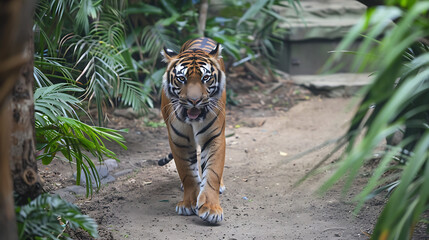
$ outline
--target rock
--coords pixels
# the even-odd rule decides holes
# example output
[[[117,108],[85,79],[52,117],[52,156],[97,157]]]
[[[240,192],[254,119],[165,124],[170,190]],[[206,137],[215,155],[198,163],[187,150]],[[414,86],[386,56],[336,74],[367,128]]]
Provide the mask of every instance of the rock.
[[[109,170],[106,165],[98,165],[100,166],[95,166],[95,168],[98,173],[100,177],[101,178],[105,177],[109,175]],[[82,177],[80,178],[84,178],[85,174],[84,176],[84,172],[85,171],[81,170],[81,175]],[[77,174],[75,173],[74,172],[73,177],[76,178]],[[92,174],[91,170],[90,171]]]
[[[55,191],[54,190],[54,194],[56,194],[60,196],[60,198],[70,203],[74,203],[76,200],[76,196],[75,198],[74,194],[70,193],[70,191],[65,189],[64,187],[63,189],[59,189]]]
[[[139,115],[135,112],[134,112],[132,108],[129,108],[125,109],[115,109],[113,113],[113,115],[126,118],[131,120],[137,118],[138,116]]]
[[[114,182],[116,180],[115,177],[114,177],[110,175],[108,175],[108,176],[102,179],[101,180],[100,184],[102,185],[107,184],[111,182]]]
[[[360,74],[351,74],[339,73],[341,74],[321,75],[295,75],[291,77],[294,83],[301,85],[309,89],[310,91],[330,97],[348,97],[353,96],[364,86],[371,82],[371,78],[368,73]]]
[[[131,169],[127,169],[120,171],[113,174],[114,177],[118,178],[118,177],[126,175],[133,172],[133,170]]]
[[[95,168],[98,173],[100,180],[101,181],[109,176],[109,170],[107,166],[105,165],[99,165],[101,166],[96,166]],[[86,178],[84,173],[82,169],[81,174],[80,184],[83,186],[86,186]],[[95,179],[90,169],[90,175],[92,182],[93,186],[96,186]],[[74,172],[73,177],[76,178],[77,174],[75,173]]]
[[[150,108],[148,112],[148,114],[150,118],[154,118],[156,119],[161,118],[161,113],[159,108]]]
[[[102,178],[107,177],[109,174],[109,170],[107,166],[105,165],[99,165],[101,166],[96,166],[96,169],[101,179]]]
[[[114,159],[108,159],[104,161],[104,165],[107,166],[108,170],[110,171],[115,169],[118,168],[118,162]]]
[[[71,185],[73,186],[69,186],[63,189],[65,190],[78,195],[85,195],[86,193],[86,189],[85,187],[76,185]]]

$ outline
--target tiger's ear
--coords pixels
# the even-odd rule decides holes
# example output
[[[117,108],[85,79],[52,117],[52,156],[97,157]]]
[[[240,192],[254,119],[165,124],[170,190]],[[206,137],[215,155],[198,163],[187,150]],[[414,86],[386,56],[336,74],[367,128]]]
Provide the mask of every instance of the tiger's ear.
[[[169,63],[174,57],[178,55],[178,54],[173,51],[174,50],[169,49],[168,50],[165,46],[161,52],[161,54],[163,57],[162,61],[167,62],[165,63]]]
[[[216,46],[209,54],[209,55],[217,59],[218,59],[222,58],[221,53],[223,48],[222,45],[221,46],[218,42]]]

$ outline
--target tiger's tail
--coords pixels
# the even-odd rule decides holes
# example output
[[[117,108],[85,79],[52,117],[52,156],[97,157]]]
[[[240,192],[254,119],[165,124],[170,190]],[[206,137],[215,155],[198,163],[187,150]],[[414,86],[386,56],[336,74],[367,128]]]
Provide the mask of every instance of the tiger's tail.
[[[173,157],[172,153],[170,153],[163,158],[159,160],[158,159],[158,164],[159,166],[163,166],[169,163],[173,158]]]

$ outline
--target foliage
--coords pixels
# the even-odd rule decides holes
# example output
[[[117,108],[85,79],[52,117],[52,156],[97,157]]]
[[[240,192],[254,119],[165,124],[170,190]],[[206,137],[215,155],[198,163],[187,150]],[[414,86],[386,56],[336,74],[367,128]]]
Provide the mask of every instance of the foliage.
[[[342,143],[348,145],[336,171],[322,187],[321,191],[326,191],[343,177],[345,178],[345,190],[349,188],[364,164],[371,160],[376,166],[366,186],[357,196],[358,203],[357,210],[361,208],[364,202],[376,195],[387,191],[388,201],[377,222],[371,239],[409,239],[415,226],[421,219],[422,215],[429,207],[429,47],[427,38],[429,26],[427,15],[429,8],[429,2],[407,1],[391,1],[386,2],[391,5],[368,9],[365,15],[341,43],[328,66],[331,70],[341,54],[363,35],[362,41],[357,52],[353,68],[357,70],[364,70],[368,65],[376,69],[372,83],[362,90],[363,98]],[[384,140],[399,131],[403,133],[403,139],[396,145],[387,145],[379,161],[374,162],[372,157]],[[392,20],[397,23],[393,27]]]
[[[259,0],[255,1],[249,0],[246,1],[224,0],[220,6],[213,6],[214,16],[209,15],[206,24],[206,29],[204,35],[213,39],[220,43],[224,46],[226,54],[225,59],[239,60],[244,57],[252,56],[249,59],[255,58],[261,56],[268,58],[272,57],[279,52],[277,46],[281,44],[285,31],[277,26],[280,21],[286,20],[273,10],[273,6],[277,6],[292,7],[297,10],[300,6],[298,1],[290,0]],[[182,45],[186,40],[198,37],[198,11],[197,6],[193,5],[191,1],[178,2],[178,1],[165,0],[161,2],[160,6],[144,4],[140,4],[130,7],[128,14],[143,13],[157,20],[150,26],[145,27],[142,31],[143,49],[149,49],[148,55],[150,59],[157,59],[159,53],[164,46],[178,52],[181,43]]]
[[[36,10],[35,25],[36,32],[35,43],[35,78],[39,86],[45,86],[53,82],[68,82],[80,85],[86,89],[82,96],[89,101],[94,99],[97,107],[99,124],[103,125],[104,111],[108,106],[130,106],[137,111],[143,111],[152,106],[152,101],[150,97],[150,84],[143,84],[138,77],[141,72],[149,73],[147,69],[132,56],[139,51],[135,41],[131,41],[133,32],[128,34],[124,10],[127,6],[126,2],[87,0],[83,1],[69,0],[62,0],[48,1],[44,0],[39,2]]]
[[[55,82],[67,82],[77,84],[86,90],[82,95],[86,100],[94,101],[98,111],[98,122],[101,126],[108,106],[131,106],[136,111],[144,111],[153,106],[151,94],[159,90],[164,69],[159,67],[159,53],[164,46],[178,51],[180,45],[189,39],[198,37],[198,21],[199,1],[181,1],[163,0],[151,4],[147,2],[135,2],[129,6],[128,1],[68,0],[57,0],[51,1],[43,0],[38,2],[35,20],[35,76],[38,86],[46,86]],[[235,61],[245,58],[249,60],[264,57],[273,58],[278,51],[285,31],[277,27],[278,23],[286,20],[274,10],[273,6],[282,6],[296,9],[300,7],[299,2],[294,0],[224,0],[221,5],[213,5],[213,16],[208,17],[205,35],[221,43],[225,48],[226,58]]]
[[[227,94],[227,100],[226,98],[227,104],[234,106],[235,106],[239,105],[239,101],[235,99],[237,96],[237,95],[232,89],[228,89],[226,90]]]
[[[69,93],[84,91],[82,89],[69,84],[62,83],[36,89],[34,96],[35,101],[36,133],[36,149],[41,152],[37,159],[42,160],[43,164],[48,164],[56,157],[59,151],[71,163],[76,164],[77,172],[77,184],[80,184],[81,169],[85,175],[86,181],[87,195],[92,192],[91,172],[94,177],[96,186],[99,187],[99,178],[93,162],[88,155],[91,154],[101,162],[104,156],[118,160],[113,152],[106,148],[102,140],[114,141],[124,148],[127,148],[123,145],[124,139],[116,130],[106,128],[90,126],[78,120],[79,119],[75,109],[79,107],[80,101]]]
[[[47,194],[42,194],[26,205],[22,206],[16,206],[15,209],[17,221],[19,239],[25,240],[28,239],[65,239],[67,233],[63,231],[67,228],[74,229],[81,228],[88,232],[93,237],[98,237],[97,225],[95,221],[86,215],[82,214],[77,207],[58,197]]]
[[[164,46],[178,51],[180,45],[189,39],[198,37],[198,21],[199,1],[180,1],[164,0],[150,4],[146,2],[135,2],[129,6],[128,1],[66,0],[57,0],[51,1],[43,0],[38,2],[35,20],[35,79],[39,87],[61,82],[69,82],[83,87],[86,91],[81,94],[84,99],[94,103],[97,108],[98,124],[102,125],[105,118],[105,110],[112,106],[131,106],[136,111],[144,111],[153,105],[151,95],[159,90],[164,69],[159,67],[159,53]],[[214,6],[214,16],[208,17],[205,35],[221,43],[225,47],[226,57],[236,61],[243,57],[249,60],[260,57],[273,57],[277,51],[285,31],[277,27],[278,21],[286,21],[272,7],[277,6],[293,7],[298,10],[299,2],[292,0],[248,0],[244,1],[226,0],[219,6]]]

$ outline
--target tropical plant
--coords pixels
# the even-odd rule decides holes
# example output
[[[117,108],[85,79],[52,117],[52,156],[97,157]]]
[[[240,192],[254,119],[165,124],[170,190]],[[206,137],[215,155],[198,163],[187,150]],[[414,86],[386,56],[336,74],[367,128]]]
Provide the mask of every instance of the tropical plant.
[[[248,1],[244,2],[238,1],[225,1],[226,7],[220,10],[220,14],[213,18],[209,19],[207,34],[208,35],[219,42],[224,44],[227,52],[237,60],[250,55],[255,56],[261,56],[261,59],[273,59],[278,53],[287,30],[283,28],[278,27],[278,23],[288,21],[273,8],[277,7],[294,8],[298,15],[300,6],[299,1],[287,0],[259,0],[257,1]],[[246,49],[245,54],[240,53],[241,49]]]
[[[53,1],[40,1],[36,10],[35,27],[36,31],[35,52],[36,57],[35,66],[35,77],[39,86],[45,86],[50,82],[69,82],[80,85],[86,89],[82,96],[87,100],[94,100],[98,111],[98,117],[99,125],[103,124],[105,109],[109,106],[130,106],[137,111],[143,111],[152,106],[150,95],[151,85],[143,83],[139,78],[139,74],[149,73],[142,63],[143,59],[137,60],[132,55],[140,51],[133,38],[133,32],[127,31],[126,17],[123,13],[127,5],[127,1],[103,1],[87,0],[83,1],[69,0],[57,0]]]
[[[58,197],[47,194],[42,194],[26,205],[20,206],[16,206],[15,210],[18,228],[18,235],[20,240],[33,239],[69,239],[66,230],[67,228],[72,229],[81,228],[89,233],[93,237],[98,237],[97,225],[95,221],[87,215],[82,214],[76,206]]]
[[[281,42],[280,40],[286,32],[277,26],[279,22],[287,20],[274,11],[272,6],[281,6],[296,9],[297,13],[300,7],[299,1],[289,0],[276,0],[238,1],[224,0],[221,5],[215,7],[216,16],[208,16],[204,35],[213,39],[220,43],[224,46],[226,54],[225,58],[237,61],[245,57],[251,56],[249,60],[257,56],[270,57],[279,52],[277,47]],[[150,49],[148,55],[150,59],[157,59],[159,53],[164,46],[177,51],[179,50],[179,45],[189,39],[202,36],[198,33],[198,10],[196,6],[189,1],[181,2],[165,0],[159,6],[144,4],[140,4],[130,7],[128,14],[143,13],[158,20],[151,26],[145,27],[142,31],[143,49]]]
[[[35,108],[36,148],[40,152],[38,159],[42,160],[43,164],[48,164],[61,152],[65,159],[76,165],[77,173],[77,184],[80,184],[81,172],[85,174],[87,194],[92,193],[93,185],[91,175],[94,176],[95,184],[99,189],[100,185],[100,180],[94,164],[88,155],[90,154],[95,157],[101,162],[104,156],[118,160],[115,153],[106,148],[102,140],[114,141],[125,149],[127,147],[123,144],[124,138],[116,130],[99,127],[94,127],[79,121],[78,114],[75,109],[79,109],[81,101],[70,94],[83,91],[83,89],[77,87],[66,83],[60,83],[45,87],[41,87],[36,90],[34,95],[35,103]],[[80,112],[85,112],[81,108]]]
[[[339,46],[327,68],[334,69],[342,54],[358,39],[362,38],[352,69],[363,71],[368,66],[376,70],[373,75],[373,81],[362,90],[363,98],[347,132],[336,149],[346,144],[344,155],[338,163],[338,169],[321,187],[322,192],[326,191],[342,178],[345,178],[345,191],[349,188],[366,162],[371,161],[375,166],[366,186],[356,197],[358,203],[356,211],[360,209],[365,201],[381,193],[386,193],[388,200],[376,223],[371,239],[408,239],[412,236],[414,228],[422,219],[423,214],[429,207],[429,46],[427,36],[429,36],[429,22],[427,17],[429,2],[391,0],[386,2],[387,6],[369,8],[358,24],[352,29]],[[374,161],[373,157],[385,139],[401,131],[404,137],[394,145],[387,145],[379,160]]]

